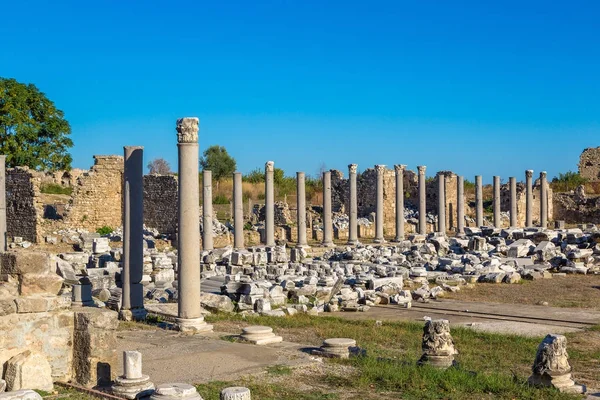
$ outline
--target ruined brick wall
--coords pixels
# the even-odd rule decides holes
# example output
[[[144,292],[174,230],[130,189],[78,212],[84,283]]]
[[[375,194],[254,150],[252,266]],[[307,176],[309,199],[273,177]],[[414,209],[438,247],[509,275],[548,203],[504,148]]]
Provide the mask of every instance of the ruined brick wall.
[[[596,224],[600,223],[600,197],[594,197],[582,199],[571,193],[555,193],[552,198],[554,206],[554,215],[556,220],[563,220],[567,223],[571,224],[592,223]]]
[[[122,184],[124,164],[122,156],[99,156],[94,156],[95,163],[90,171],[80,176],[76,183],[66,217],[66,223],[73,227],[95,230],[103,226],[118,227],[122,225]]]
[[[143,179],[143,187],[144,193],[143,197],[144,211],[144,223],[147,227],[157,229],[160,233],[167,234],[175,234],[177,230],[177,224],[178,212],[177,208],[178,200],[178,180],[176,176],[172,175],[146,175]]]
[[[43,213],[43,205],[40,201],[40,190],[41,174],[26,167],[18,167],[6,171],[7,236],[10,238],[17,236],[34,243],[40,241],[40,233],[38,227],[42,219]]]
[[[600,146],[595,148],[586,148],[582,153],[580,157],[579,168],[579,174],[583,177],[587,179],[592,182],[600,181]]]

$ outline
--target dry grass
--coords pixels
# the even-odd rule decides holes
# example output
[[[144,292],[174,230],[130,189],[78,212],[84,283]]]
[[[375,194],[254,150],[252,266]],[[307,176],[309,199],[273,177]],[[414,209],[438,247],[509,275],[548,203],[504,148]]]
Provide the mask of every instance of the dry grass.
[[[569,275],[565,277],[555,277],[551,279],[544,279],[533,281],[524,281],[520,284],[513,285],[501,284],[478,284],[471,288],[464,289],[456,293],[447,293],[447,298],[468,301],[480,301],[504,303],[533,305],[547,302],[549,306],[558,307],[570,307],[600,309],[600,275]]]

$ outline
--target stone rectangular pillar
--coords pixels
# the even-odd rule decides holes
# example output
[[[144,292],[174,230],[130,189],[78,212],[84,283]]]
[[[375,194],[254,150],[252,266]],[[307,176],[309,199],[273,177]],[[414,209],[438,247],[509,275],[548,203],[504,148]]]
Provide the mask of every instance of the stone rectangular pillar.
[[[322,246],[327,247],[334,247],[333,238],[333,229],[332,206],[331,178],[331,171],[327,171],[323,173],[323,235]]]
[[[206,324],[202,315],[200,301],[200,239],[199,190],[198,167],[199,163],[198,146],[198,118],[182,118],[177,121],[178,145],[178,175],[179,179],[178,194],[178,280],[179,291],[178,296],[178,316],[176,323],[178,329],[185,332],[202,332],[212,330],[212,326]]]
[[[526,216],[525,225],[527,229],[533,227],[532,211],[533,207],[533,195],[532,184],[533,170],[526,170]]]
[[[548,208],[547,184],[546,179],[547,174],[545,170],[540,173],[540,224],[541,228],[545,229],[547,228]]]
[[[514,177],[509,177],[510,199],[510,228],[517,228],[518,223],[517,220],[518,215],[517,204],[517,196],[516,191],[517,193],[516,178]]]
[[[442,172],[437,174],[438,188],[438,232],[445,234],[446,232],[446,215],[445,210],[446,212],[445,185],[445,176]]]
[[[457,179],[457,232],[460,236],[464,234],[464,222],[465,218],[464,213],[465,206],[464,189],[464,176],[458,176]]]
[[[358,218],[357,197],[357,164],[348,164],[349,174],[349,230],[348,245],[354,245],[358,244],[358,227],[357,222]]]
[[[147,316],[144,307],[144,294],[142,282],[143,274],[143,167],[143,147],[127,146],[124,149],[124,162],[123,185],[124,204],[122,216],[123,234],[123,266],[122,289],[122,306],[120,312],[120,318],[124,320],[143,320]]]
[[[203,210],[202,217],[203,221],[202,240],[202,244],[203,250],[214,250],[213,241],[213,215],[212,192],[212,171],[208,170],[203,170],[203,193],[202,197],[203,201]]]
[[[234,249],[244,249],[244,228],[243,205],[242,176],[242,172],[233,172],[233,185],[234,221]]]
[[[494,228],[502,228],[501,215],[501,204],[500,187],[501,185],[500,180],[500,176],[493,176],[493,212]]]
[[[7,232],[6,209],[6,176],[5,165],[6,155],[0,155],[0,252],[7,251]]]
[[[304,248],[308,247],[307,239],[306,208],[306,203],[305,172],[297,172],[297,220],[298,238],[296,248]]]
[[[397,242],[403,241],[405,237],[404,222],[404,202],[403,173],[406,166],[401,164],[393,166],[395,170],[396,202],[396,213],[395,217],[396,227],[396,235],[394,241]]]
[[[268,161],[265,165],[265,246],[275,246],[274,229],[274,161]]]
[[[476,176],[475,175],[476,195],[475,193],[476,201],[476,223],[477,227],[483,226],[483,205],[482,182],[482,177],[480,175]]]
[[[385,165],[375,165],[375,169],[377,174],[376,193],[376,207],[375,234],[374,243],[381,243],[385,242],[384,235],[384,210],[383,181],[385,170]]]
[[[425,177],[426,170],[426,166],[417,166],[418,172],[418,179],[419,201],[419,205],[418,234],[427,234],[426,219],[426,175]]]

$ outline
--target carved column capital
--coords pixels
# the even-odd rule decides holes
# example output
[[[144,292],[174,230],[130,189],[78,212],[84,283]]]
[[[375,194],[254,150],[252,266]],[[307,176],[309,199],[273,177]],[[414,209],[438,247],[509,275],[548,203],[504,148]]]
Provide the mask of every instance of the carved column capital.
[[[546,171],[542,171],[541,173],[540,171],[540,178],[545,180],[547,176],[547,172]]]
[[[386,166],[384,165],[377,165],[373,166],[375,167],[377,174],[383,174],[385,172],[386,168]]]
[[[357,170],[358,164],[350,164],[348,165],[349,173],[353,174],[357,173]]]
[[[394,167],[396,174],[402,173],[406,168],[406,165],[402,164],[395,164]]]
[[[274,170],[274,162],[272,161],[267,161],[265,164],[265,170],[268,172],[273,172]]]
[[[425,175],[426,170],[426,166],[417,166],[419,176],[420,175]]]
[[[531,170],[527,170],[525,171],[527,179],[528,178],[532,178],[533,176],[533,172],[535,171]]]
[[[199,121],[198,117],[187,117],[185,118],[181,118],[177,120],[176,129],[177,131],[178,143],[198,143]]]

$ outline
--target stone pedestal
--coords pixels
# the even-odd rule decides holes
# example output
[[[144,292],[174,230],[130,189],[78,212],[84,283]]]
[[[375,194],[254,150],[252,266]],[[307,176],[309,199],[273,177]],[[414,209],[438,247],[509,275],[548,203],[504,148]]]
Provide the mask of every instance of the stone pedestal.
[[[220,400],[251,400],[251,394],[250,389],[243,387],[231,387],[223,389],[220,393]]]
[[[426,175],[425,177],[426,170],[426,166],[418,166],[418,182],[419,204],[418,232],[420,234],[427,234],[426,217]]]
[[[441,369],[445,369],[453,365],[454,361],[454,356],[457,352],[454,347],[453,340],[450,333],[450,328],[448,320],[439,319],[441,320],[428,320],[424,327],[422,343],[423,354],[419,362],[420,365],[426,364]]]
[[[0,155],[0,252],[6,251],[7,247],[7,233],[6,210],[6,184],[5,167],[5,163],[6,155]]]
[[[175,324],[180,331],[193,333],[213,330],[211,326],[206,324],[201,313],[200,296],[200,264],[199,193],[198,170],[199,161],[198,152],[198,118],[182,118],[177,121],[178,145],[179,192],[178,197],[178,283],[179,287],[178,302],[178,317]]]
[[[460,236],[464,234],[464,224],[465,218],[464,213],[465,205],[464,200],[465,202],[464,195],[464,176],[458,176],[457,179],[457,232]]]
[[[438,227],[437,232],[444,234],[446,233],[446,218],[445,185],[445,176],[442,172],[437,174],[438,186]]]
[[[122,304],[120,314],[120,318],[124,320],[143,320],[147,316],[144,307],[144,298],[141,284],[143,277],[143,169],[143,147],[125,146],[124,152],[123,194],[124,198],[122,224],[123,222],[123,263],[122,286]]]
[[[202,248],[206,251],[214,250],[213,239],[213,215],[212,192],[212,171],[208,170],[203,170],[203,188],[202,195],[203,207],[202,218],[203,222],[202,237]]]
[[[233,192],[234,214],[234,249],[244,249],[244,228],[243,205],[242,177],[242,173],[238,172],[234,172],[233,177]]]
[[[478,175],[479,176],[475,176],[475,181],[476,191],[475,195],[476,205],[476,226],[479,227],[483,226],[483,205],[482,182],[482,177]]]
[[[191,385],[183,383],[171,383],[167,384],[164,384],[157,386],[155,392],[150,396],[150,400],[203,400],[201,396],[198,393],[195,387]]]
[[[243,340],[257,345],[264,345],[282,342],[283,338],[274,334],[272,328],[265,326],[250,326],[242,329],[242,333],[239,337]]]
[[[375,230],[375,234],[374,243],[381,243],[385,242],[384,235],[384,210],[383,179],[385,171],[386,170],[385,165],[375,165],[376,175],[377,173],[376,192],[376,207]]]
[[[112,393],[120,397],[128,399],[135,399],[147,397],[154,392],[154,384],[150,380],[149,376],[142,374],[142,356],[140,352],[134,351],[123,351],[123,375],[116,378],[114,383],[111,388]]]
[[[529,228],[533,227],[532,213],[533,203],[532,179],[533,175],[533,170],[526,170],[526,214],[525,227]]]
[[[72,306],[88,307],[95,306],[92,296],[92,288],[91,283],[87,277],[84,277],[79,280],[79,284],[74,284],[72,287]]]
[[[357,164],[351,164],[348,166],[349,170],[349,193],[350,197],[349,206],[349,222],[348,245],[355,245],[359,243],[358,238],[358,225],[357,223],[358,219],[357,196]]]
[[[500,178],[500,176],[493,176],[493,215],[494,227],[499,229],[502,228],[501,213]]]
[[[546,179],[547,173],[543,170],[540,174],[540,228],[547,229],[548,207],[547,184]]]
[[[333,228],[332,205],[331,178],[331,172],[326,170],[323,174],[323,237],[322,246],[327,247],[334,247],[333,238]]]
[[[543,340],[539,346],[537,351],[536,358],[532,367],[532,374],[528,381],[530,385],[543,386],[549,386],[554,387],[563,392],[567,393],[582,394],[586,392],[586,387],[582,385],[577,385],[571,378],[571,373],[572,369],[568,361],[567,344],[566,336],[549,334]]]
[[[349,358],[350,354],[350,348],[356,348],[356,342],[354,339],[346,338],[333,338],[324,340],[324,341],[320,349],[313,351],[317,355],[333,358]]]
[[[297,172],[297,234],[298,238],[296,248],[304,248],[308,247],[307,238],[306,208],[305,176],[305,172]]]
[[[396,194],[395,198],[396,202],[396,213],[395,215],[396,229],[394,241],[399,242],[403,241],[405,237],[404,228],[404,187],[403,182],[404,178],[403,176],[406,165],[399,164],[394,166],[395,172],[395,184]]]
[[[517,220],[518,215],[517,202],[517,192],[516,177],[509,177],[510,200],[510,228],[517,228],[518,223]]]
[[[274,225],[274,161],[268,161],[265,165],[265,244],[267,246],[275,246]]]
[[[42,396],[36,392],[32,390],[20,390],[2,393],[0,393],[0,400],[43,400]]]

